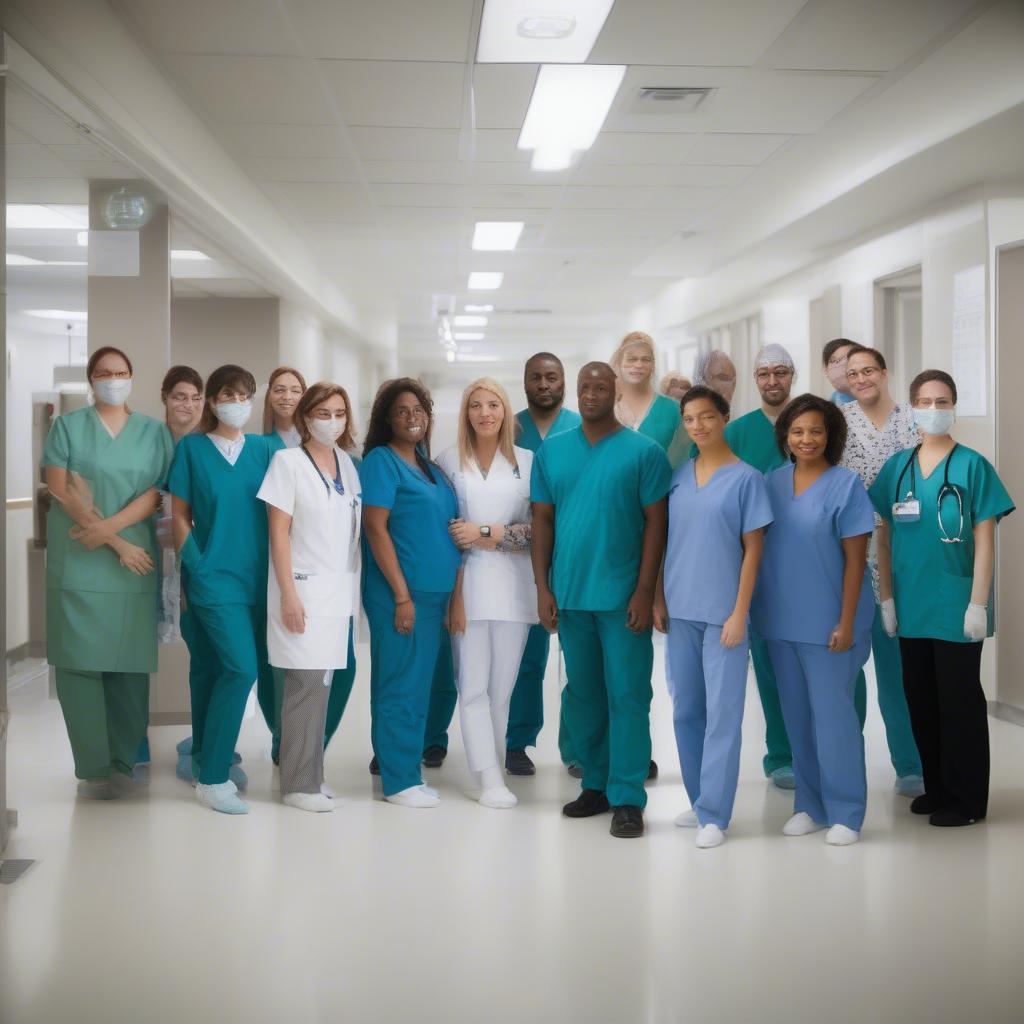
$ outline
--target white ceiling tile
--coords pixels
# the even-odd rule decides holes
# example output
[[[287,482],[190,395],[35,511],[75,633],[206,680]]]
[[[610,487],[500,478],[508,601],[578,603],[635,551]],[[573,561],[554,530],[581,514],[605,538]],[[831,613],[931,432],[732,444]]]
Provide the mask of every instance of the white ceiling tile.
[[[216,122],[267,122],[305,124],[335,124],[334,112],[308,64],[299,58],[271,56],[221,56],[194,54],[167,54],[165,59],[178,83],[206,109]]]
[[[537,74],[537,66],[528,64],[504,65],[475,65],[473,74],[475,125],[482,129],[513,129],[518,132],[523,123],[532,94]]]
[[[545,245],[611,245],[654,238],[665,239],[676,231],[685,229],[696,216],[690,211],[675,210],[561,209],[552,216],[545,233]]]
[[[752,168],[739,166],[710,166],[639,164],[612,164],[592,163],[588,160],[572,174],[572,186],[583,185],[624,187],[639,186],[690,187],[709,187],[724,188],[733,187],[743,182],[752,172]]]
[[[788,134],[756,134],[708,133],[696,137],[686,163],[705,165],[715,164],[728,165],[746,165],[753,166],[761,164],[792,138]]]
[[[273,198],[292,210],[301,220],[318,221],[339,221],[355,223],[373,222],[373,211],[367,200],[365,190],[359,185],[339,183],[304,182],[269,182],[262,185],[263,189]]]
[[[455,185],[470,183],[473,179],[473,165],[466,162],[446,161],[388,161],[366,160],[361,164],[366,180],[373,183],[404,184],[414,183]]]
[[[459,157],[459,131],[454,129],[392,128],[365,126],[355,126],[348,130],[358,156],[364,160],[403,161],[456,161]]]
[[[77,130],[56,116],[49,116],[18,121],[18,126],[35,141],[47,145],[77,145],[87,140],[88,136]],[[9,118],[8,123],[12,123],[13,119]]]
[[[456,209],[466,206],[514,209],[523,207],[542,208],[553,205],[563,190],[557,186],[474,186],[467,188],[457,185],[411,184],[376,184],[370,187],[376,202],[382,206],[432,206]]]
[[[527,163],[499,162],[477,162],[472,165],[472,178],[478,184],[515,185],[560,185],[568,182],[570,178],[570,171],[546,172],[533,171]]]
[[[138,179],[138,174],[126,165],[114,160],[107,160],[103,161],[69,162],[66,165],[73,176],[79,176],[89,181],[113,179],[134,180]]]
[[[433,0],[428,4],[414,0],[289,0],[288,7],[294,25],[308,53],[316,58],[463,62],[469,49],[469,34],[473,10],[473,0]]]
[[[519,136],[519,128],[513,129],[478,129],[472,133],[471,141],[472,155],[477,161],[494,162],[524,162],[528,164],[531,159],[531,151],[518,149],[516,144]]]
[[[594,145],[587,153],[583,160],[584,164],[680,164],[686,162],[699,138],[698,134],[622,132],[603,131],[598,137]]]
[[[5,116],[8,121],[18,124],[27,120],[56,118],[55,113],[51,108],[31,95],[22,87],[9,79],[5,95]]]
[[[454,63],[340,60],[319,60],[318,66],[333,92],[343,118],[349,125],[438,128],[456,128],[461,125],[464,65]]]
[[[74,173],[45,146],[34,144],[6,145],[6,173],[9,177],[20,178],[52,178],[77,177]]]
[[[271,181],[322,182],[360,182],[359,170],[354,161],[346,159],[312,159],[260,157],[249,160],[246,166],[257,180]]]
[[[6,144],[29,144],[38,141],[9,122],[5,126],[5,133],[4,140]]]
[[[53,145],[49,147],[51,152],[59,159],[66,161],[110,161],[114,159],[109,153],[92,144],[84,142],[80,144],[68,145]]]
[[[6,186],[6,202],[11,203],[55,203],[84,204],[88,202],[88,183],[79,178],[17,179],[8,175]]]
[[[675,209],[696,210],[708,209],[722,199],[728,192],[724,188],[598,187],[572,185],[565,190],[562,203],[565,208],[586,209],[648,209],[671,210]]]
[[[255,157],[342,159],[350,154],[342,129],[333,125],[319,124],[287,124],[254,122],[239,124],[227,124],[218,126],[218,132],[225,137],[228,143],[242,153]]]

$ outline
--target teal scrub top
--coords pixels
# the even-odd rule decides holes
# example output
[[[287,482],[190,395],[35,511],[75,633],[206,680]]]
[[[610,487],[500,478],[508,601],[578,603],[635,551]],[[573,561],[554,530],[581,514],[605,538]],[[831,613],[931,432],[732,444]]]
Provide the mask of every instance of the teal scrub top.
[[[666,452],[672,443],[681,422],[680,404],[664,395],[657,394],[645,417],[638,427],[637,432],[651,438]]]
[[[197,605],[242,604],[258,608],[266,605],[269,539],[266,505],[256,497],[274,452],[282,446],[263,434],[245,434],[245,443],[234,465],[230,465],[207,434],[193,434],[180,439],[168,477],[168,491],[191,506],[194,526],[181,551],[182,577],[187,599]]]
[[[530,451],[535,453],[546,439],[567,431],[581,424],[582,420],[579,413],[566,409],[563,405],[544,438],[542,438],[528,409],[523,410],[516,414],[516,418],[519,428],[515,444]]]
[[[765,414],[762,409],[759,408],[728,423],[724,432],[725,439],[733,453],[746,463],[755,467],[763,474],[767,474],[785,465],[787,460],[780,451],[776,442],[775,425]]]
[[[926,479],[921,472],[916,449],[895,454],[885,464],[868,491],[875,508],[888,524],[891,540],[893,591],[900,637],[929,638],[962,643],[972,642],[963,634],[964,619],[972,591],[975,548],[973,526],[990,518],[1000,519],[1014,510],[1014,505],[992,465],[979,452],[958,444],[948,458],[948,483],[959,491],[963,505],[963,524],[961,530],[958,500],[952,493],[946,493],[938,510],[938,497],[945,478],[946,461],[941,462]],[[894,522],[892,506],[897,499],[897,488],[901,502],[911,490],[920,504],[920,518],[913,522]],[[940,512],[947,537],[961,536],[962,543],[943,543],[938,518]],[[991,594],[988,603],[988,636],[993,635],[994,599]]]
[[[603,612],[626,608],[636,586],[641,557],[645,507],[660,501],[668,492],[671,472],[665,452],[650,438],[623,427],[591,446],[581,426],[547,440],[535,456],[531,478],[531,498],[534,502],[554,505],[555,536],[550,585],[560,608]]]
[[[389,509],[388,530],[409,590],[431,593],[451,593],[462,556],[448,534],[449,521],[458,516],[458,503],[455,494],[446,477],[434,463],[428,464],[433,483],[428,481],[419,468],[415,469],[385,444],[366,453],[359,468],[363,505]],[[394,598],[390,585],[377,565],[368,541],[364,547],[364,599],[389,604]]]

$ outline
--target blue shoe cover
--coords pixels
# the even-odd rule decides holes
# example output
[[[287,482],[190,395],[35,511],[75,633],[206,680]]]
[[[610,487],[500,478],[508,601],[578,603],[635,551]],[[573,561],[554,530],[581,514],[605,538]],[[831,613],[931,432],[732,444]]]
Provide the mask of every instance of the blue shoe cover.
[[[232,764],[235,765],[241,764],[242,760],[242,756],[236,751],[233,752],[232,760]]]
[[[895,784],[895,791],[901,796],[911,798],[915,798],[924,794],[925,790],[924,781],[922,775],[911,774],[898,777]]]
[[[191,755],[192,751],[193,737],[190,735],[176,745],[177,753],[181,756]]]
[[[175,773],[178,778],[191,784],[195,783],[196,779],[193,773],[193,765],[191,755],[182,755],[178,757]]]
[[[198,784],[196,788],[197,797],[203,805],[222,813],[235,815],[248,813],[250,808],[247,804],[238,797],[233,782],[211,785]]]
[[[792,767],[788,766],[783,766],[772,771],[770,777],[774,786],[783,790],[795,790],[795,778]]]
[[[248,783],[248,778],[244,770],[234,763],[229,770],[229,780],[236,786],[238,790],[246,790]]]

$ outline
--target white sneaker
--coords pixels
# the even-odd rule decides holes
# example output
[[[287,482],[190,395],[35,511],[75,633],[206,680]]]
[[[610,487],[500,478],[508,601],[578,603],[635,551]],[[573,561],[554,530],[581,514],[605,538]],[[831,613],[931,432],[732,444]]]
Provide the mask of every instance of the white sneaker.
[[[699,826],[699,822],[696,812],[692,807],[679,813],[674,819],[674,823],[677,827],[684,828],[695,828]]]
[[[397,793],[384,797],[385,801],[401,806],[413,808],[433,808],[439,806],[441,801],[437,795],[426,792],[426,787],[421,785],[408,788]]]
[[[327,797],[331,799],[336,799],[337,795],[326,783],[322,783],[320,787],[320,793]]]
[[[306,811],[315,812],[329,812],[335,810],[335,804],[330,797],[321,792],[316,794],[304,793],[292,793],[284,794],[283,799],[284,804]]]
[[[827,844],[835,846],[842,846],[851,845],[859,841],[859,833],[842,824],[837,824],[828,829],[825,839]]]
[[[430,786],[426,784],[421,784],[419,788],[429,795],[439,799],[439,794],[438,790],[434,787]]]
[[[827,826],[816,821],[805,812],[800,812],[793,815],[787,822],[782,830],[784,835],[789,836],[801,836],[811,834],[825,828]]]
[[[695,842],[695,846],[700,849],[714,848],[721,845],[725,840],[724,832],[715,824],[708,824],[698,828]]]
[[[516,806],[518,802],[517,797],[506,787],[502,786],[483,790],[478,799],[479,803],[483,806],[496,809],[508,809]]]

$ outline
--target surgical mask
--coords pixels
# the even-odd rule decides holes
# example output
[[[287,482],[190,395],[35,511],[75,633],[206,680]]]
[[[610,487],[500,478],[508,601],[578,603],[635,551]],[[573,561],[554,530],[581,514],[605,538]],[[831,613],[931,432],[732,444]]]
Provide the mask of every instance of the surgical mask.
[[[95,397],[101,402],[108,405],[117,406],[123,405],[127,401],[132,389],[132,378],[112,378],[111,379],[95,381],[92,386]]]
[[[307,423],[313,438],[322,444],[329,446],[334,444],[344,431],[346,424],[346,417],[333,417],[327,420],[317,419],[308,419]]]
[[[826,367],[826,375],[833,388],[838,391],[846,391],[848,384],[846,373],[846,364],[845,360],[841,363],[834,366],[830,364]]]
[[[913,415],[914,424],[922,434],[940,436],[948,434],[955,421],[955,410],[949,409],[925,408],[913,408]]]
[[[250,419],[252,404],[250,400],[245,402],[217,403],[213,407],[217,419],[225,425],[234,428],[242,428]]]

